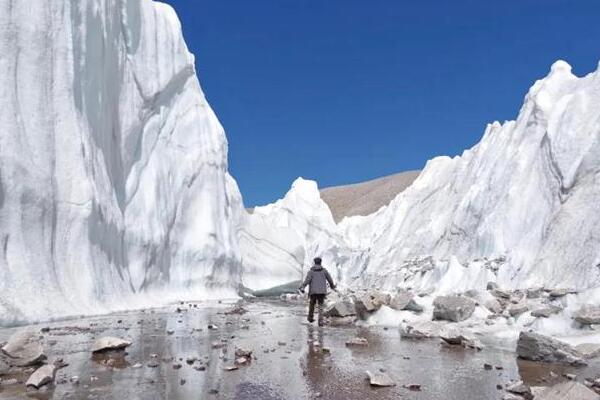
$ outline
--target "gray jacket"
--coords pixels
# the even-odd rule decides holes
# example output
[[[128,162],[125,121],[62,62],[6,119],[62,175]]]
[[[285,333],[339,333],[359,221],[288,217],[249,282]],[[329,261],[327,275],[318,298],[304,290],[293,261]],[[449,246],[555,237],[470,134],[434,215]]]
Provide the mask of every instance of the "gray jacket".
[[[316,294],[327,294],[327,281],[332,289],[335,289],[335,286],[331,277],[327,270],[323,266],[319,265],[314,265],[309,271],[303,283],[300,288],[302,291],[309,284],[309,295]]]

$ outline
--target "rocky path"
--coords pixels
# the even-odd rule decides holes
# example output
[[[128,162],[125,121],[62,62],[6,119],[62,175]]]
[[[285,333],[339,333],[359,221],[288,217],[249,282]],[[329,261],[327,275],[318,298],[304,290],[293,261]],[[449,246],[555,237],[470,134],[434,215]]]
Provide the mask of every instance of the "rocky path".
[[[41,399],[312,399],[416,399],[453,400],[500,399],[510,395],[506,390],[511,383],[522,379],[531,386],[546,386],[570,379],[582,380],[599,372],[596,364],[581,368],[517,361],[515,353],[486,348],[481,351],[443,344],[438,340],[402,340],[397,329],[353,326],[320,328],[304,323],[305,304],[290,304],[274,301],[249,303],[237,307],[230,304],[179,304],[163,309],[66,321],[26,328],[35,332],[51,365],[63,359],[52,384],[45,385],[38,390],[24,386],[36,367],[4,368],[0,373],[0,399],[34,398]],[[105,335],[129,340],[132,344],[123,350],[92,353],[94,342]],[[12,334],[25,328],[0,330],[0,343],[8,341]],[[388,387],[370,386],[366,371],[370,372],[373,383],[394,384]]]

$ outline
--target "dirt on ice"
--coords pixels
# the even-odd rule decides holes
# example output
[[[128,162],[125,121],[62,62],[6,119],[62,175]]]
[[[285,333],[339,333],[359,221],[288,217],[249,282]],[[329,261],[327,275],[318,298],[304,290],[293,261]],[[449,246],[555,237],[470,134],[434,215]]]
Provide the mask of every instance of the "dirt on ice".
[[[68,365],[57,372],[55,383],[38,390],[26,389],[25,383],[31,371],[0,376],[0,399],[183,399],[291,400],[302,399],[406,399],[459,400],[500,399],[507,393],[502,389],[510,380],[521,379],[532,386],[545,386],[564,379],[563,374],[575,374],[582,379],[599,371],[598,365],[578,369],[517,361],[515,353],[486,348],[480,352],[456,346],[443,345],[437,340],[412,341],[400,339],[398,330],[393,328],[347,326],[318,328],[305,322],[306,307],[303,303],[289,304],[277,301],[244,302],[241,309],[230,304],[185,303],[159,309],[77,319],[27,327],[38,330],[49,362],[62,358]],[[90,350],[95,339],[103,336],[114,336],[131,340],[133,344],[125,350],[92,355]],[[396,386],[375,388],[367,380],[366,370],[376,373],[385,372]],[[0,330],[0,343],[4,342],[20,327]],[[346,346],[346,342],[356,338],[366,338],[369,346]],[[245,360],[235,350],[253,351]]]

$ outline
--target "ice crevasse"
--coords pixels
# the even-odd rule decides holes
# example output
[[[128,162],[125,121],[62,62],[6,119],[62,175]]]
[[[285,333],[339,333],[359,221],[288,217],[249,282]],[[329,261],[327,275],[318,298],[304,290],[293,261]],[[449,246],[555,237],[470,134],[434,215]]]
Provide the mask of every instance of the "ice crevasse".
[[[203,297],[235,295],[241,270],[234,225],[243,209],[236,183],[227,173],[227,142],[221,126],[205,98],[195,73],[194,58],[187,50],[175,12],[165,4],[148,0],[42,0],[22,1],[0,0],[0,237],[0,324],[155,304],[177,296]]]

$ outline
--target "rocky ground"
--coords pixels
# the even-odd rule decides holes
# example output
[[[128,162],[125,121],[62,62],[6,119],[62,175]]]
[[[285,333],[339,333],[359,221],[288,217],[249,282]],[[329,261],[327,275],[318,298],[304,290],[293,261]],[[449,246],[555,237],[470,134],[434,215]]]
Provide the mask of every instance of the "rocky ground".
[[[579,354],[544,337],[528,336],[519,341],[522,355],[529,358],[555,356],[554,363],[520,360],[514,351],[504,351],[491,346],[480,346],[459,334],[443,333],[428,339],[407,338],[406,331],[388,327],[369,327],[349,321],[353,317],[331,318],[327,327],[319,328],[305,322],[306,303],[300,299],[289,301],[251,301],[238,304],[181,303],[166,308],[56,322],[48,324],[0,330],[0,343],[5,343],[0,360],[0,398],[73,399],[212,399],[442,399],[446,400],[495,399],[566,399],[598,399],[593,388],[600,370],[600,363],[588,358],[582,363],[572,362]],[[449,316],[459,317],[446,302],[442,312]]]

